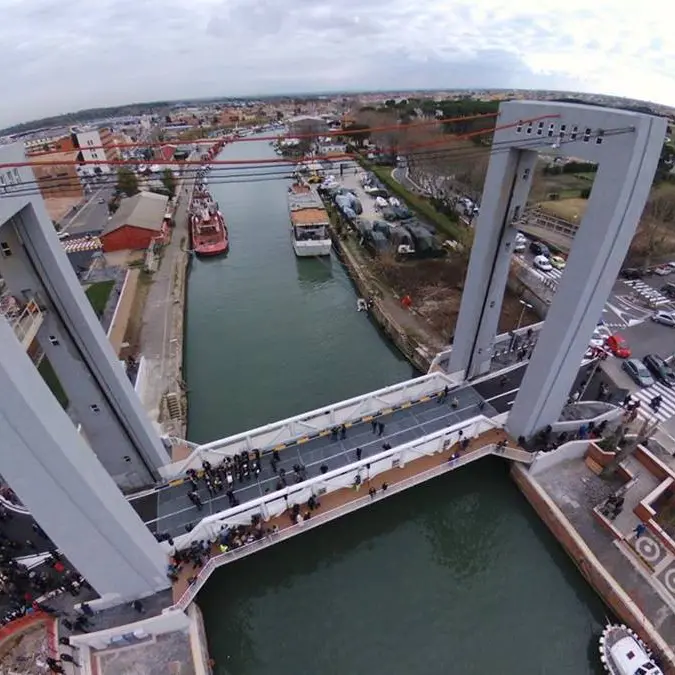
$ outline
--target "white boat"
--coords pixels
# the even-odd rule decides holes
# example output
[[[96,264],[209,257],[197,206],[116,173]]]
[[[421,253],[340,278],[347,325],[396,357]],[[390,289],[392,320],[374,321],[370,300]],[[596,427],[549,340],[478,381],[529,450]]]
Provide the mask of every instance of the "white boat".
[[[328,234],[329,218],[317,191],[305,183],[295,183],[289,188],[288,197],[291,226],[291,238],[294,251],[297,257],[327,256],[331,254],[332,242]]]
[[[608,624],[605,628],[599,640],[599,648],[601,661],[605,671],[613,675],[663,675],[663,671],[656,665],[649,650],[642,640],[631,630],[624,625]]]

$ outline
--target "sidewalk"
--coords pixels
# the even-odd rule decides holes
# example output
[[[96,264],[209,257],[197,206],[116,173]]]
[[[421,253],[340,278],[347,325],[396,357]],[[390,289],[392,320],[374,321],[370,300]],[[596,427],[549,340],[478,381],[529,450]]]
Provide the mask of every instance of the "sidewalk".
[[[181,405],[181,417],[170,417],[165,412],[164,398],[166,394],[176,394],[179,400],[184,400],[182,371],[183,351],[183,326],[185,295],[185,280],[189,249],[188,209],[194,184],[194,179],[181,180],[176,193],[179,199],[174,218],[175,224],[169,244],[164,248],[158,270],[154,273],[144,308],[139,351],[145,362],[143,384],[138,391],[143,404],[151,419],[158,424],[163,434],[184,437],[186,418],[185,405]]]

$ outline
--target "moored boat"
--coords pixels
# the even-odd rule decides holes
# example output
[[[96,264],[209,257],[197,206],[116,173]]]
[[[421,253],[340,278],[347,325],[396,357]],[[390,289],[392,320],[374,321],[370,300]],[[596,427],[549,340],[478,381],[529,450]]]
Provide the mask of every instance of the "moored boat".
[[[328,234],[329,218],[322,201],[315,189],[303,183],[296,182],[289,189],[288,197],[291,225],[291,236],[293,248],[297,257],[304,257],[323,256],[330,255],[332,242]]]
[[[215,256],[228,252],[229,246],[228,231],[222,214],[218,209],[218,205],[212,198],[210,194],[203,184],[196,187],[193,196],[190,212],[190,230],[192,241],[192,250],[199,256]]]
[[[601,661],[605,671],[613,675],[663,675],[663,671],[656,665],[651,653],[645,644],[634,632],[624,625],[607,624],[599,640],[599,648]]]

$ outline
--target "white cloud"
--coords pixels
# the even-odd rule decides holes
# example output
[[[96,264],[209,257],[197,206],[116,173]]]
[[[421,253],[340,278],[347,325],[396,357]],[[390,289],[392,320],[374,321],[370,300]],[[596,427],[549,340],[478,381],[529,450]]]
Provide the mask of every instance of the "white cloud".
[[[424,0],[189,0],[0,0],[0,39],[3,94],[0,106],[0,125],[80,108],[136,101],[207,96],[345,89],[437,87],[512,87],[573,88],[675,104],[675,42],[670,30],[675,11],[668,2],[645,0],[638,4],[622,0],[568,1],[538,0]]]

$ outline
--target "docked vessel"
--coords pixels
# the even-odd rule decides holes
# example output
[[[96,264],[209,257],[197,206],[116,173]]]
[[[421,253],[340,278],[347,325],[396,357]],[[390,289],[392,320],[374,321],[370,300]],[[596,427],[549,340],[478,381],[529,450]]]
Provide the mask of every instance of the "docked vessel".
[[[330,256],[332,242],[328,234],[329,218],[322,201],[315,189],[304,183],[296,182],[289,188],[288,198],[291,226],[291,237],[294,251],[297,257]]]
[[[608,624],[605,628],[599,640],[599,648],[601,661],[606,672],[612,675],[663,675],[663,671],[657,666],[649,650],[642,640],[631,630],[624,625]]]
[[[200,183],[194,190],[190,210],[190,230],[192,242],[192,250],[199,256],[214,256],[228,252],[229,246],[228,234],[224,219],[218,208],[218,204],[214,201],[204,184]]]

